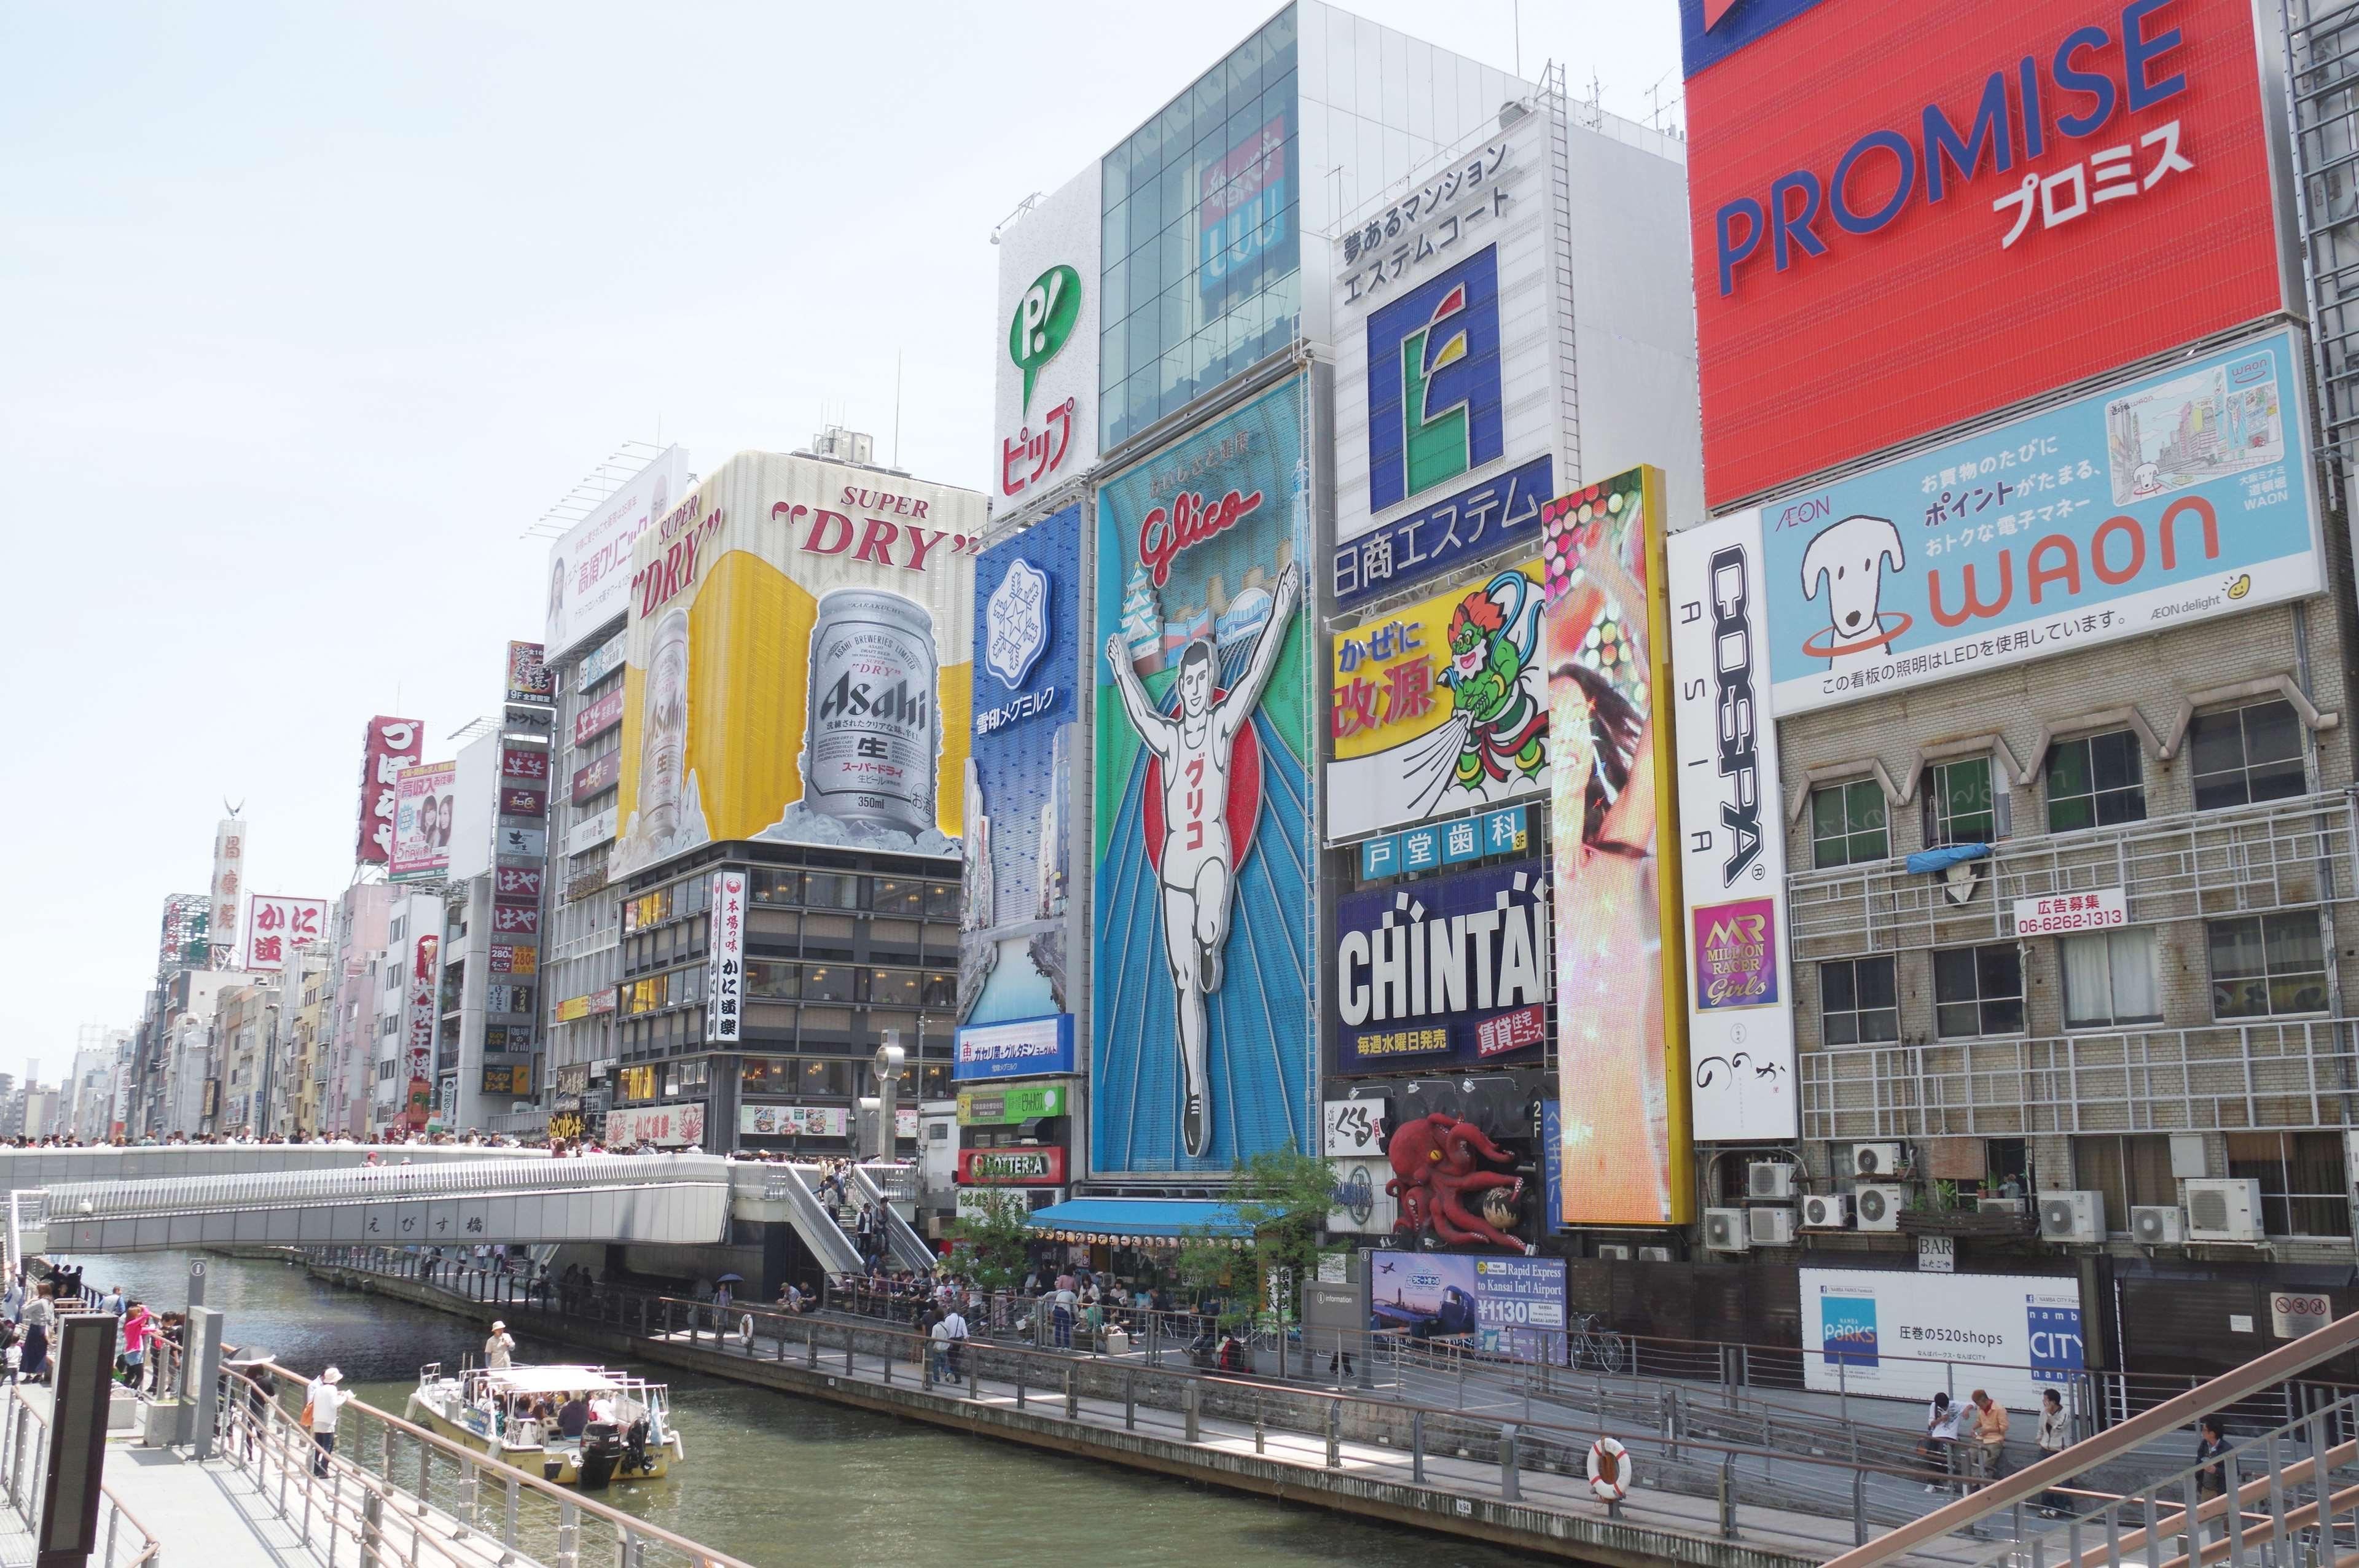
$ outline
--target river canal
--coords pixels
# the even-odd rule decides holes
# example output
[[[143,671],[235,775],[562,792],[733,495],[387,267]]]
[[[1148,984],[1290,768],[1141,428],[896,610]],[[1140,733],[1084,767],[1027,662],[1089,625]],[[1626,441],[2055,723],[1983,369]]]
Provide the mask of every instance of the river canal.
[[[1031,1563],[1221,1565],[1356,1564],[1373,1568],[1492,1568],[1531,1561],[1523,1555],[1201,1487],[671,1370],[675,1418],[690,1459],[673,1476],[612,1487],[604,1501],[763,1568],[869,1568]],[[223,1311],[228,1342],[310,1373],[332,1362],[369,1403],[399,1414],[422,1363],[454,1365],[481,1337],[461,1320],[404,1303],[333,1289],[283,1263],[207,1257],[206,1305]],[[93,1288],[119,1283],[158,1312],[184,1307],[190,1253],[79,1258]],[[519,1361],[564,1361],[576,1356],[557,1343],[520,1336]]]

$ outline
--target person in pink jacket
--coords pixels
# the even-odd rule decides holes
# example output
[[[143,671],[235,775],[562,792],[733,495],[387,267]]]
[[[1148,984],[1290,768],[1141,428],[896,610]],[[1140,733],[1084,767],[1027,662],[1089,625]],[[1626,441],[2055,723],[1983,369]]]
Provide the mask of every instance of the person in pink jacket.
[[[143,1303],[136,1300],[129,1303],[122,1327],[122,1360],[124,1381],[136,1390],[142,1386],[147,1352],[153,1336],[153,1319]]]

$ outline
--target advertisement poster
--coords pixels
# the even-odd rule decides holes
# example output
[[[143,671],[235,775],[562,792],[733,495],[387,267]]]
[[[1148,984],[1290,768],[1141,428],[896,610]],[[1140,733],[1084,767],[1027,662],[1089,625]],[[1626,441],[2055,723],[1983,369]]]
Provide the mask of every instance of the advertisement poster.
[[[710,841],[749,840],[831,845],[919,854],[955,855],[969,736],[973,544],[984,518],[982,494],[802,456],[743,451],[723,464],[636,543],[618,806],[622,823],[611,863],[620,875]]]
[[[1655,714],[1669,673],[1660,530],[1660,472],[1642,467],[1551,502],[1544,545],[1553,773],[1551,808],[1564,1217],[1568,1224],[1687,1224],[1693,1207],[1682,993],[1684,985],[1678,861],[1660,855],[1677,827],[1670,737]]]
[[[1923,1403],[1931,1390],[1951,1386],[1942,1362],[1956,1363],[1957,1399],[1979,1386],[2010,1411],[2037,1411],[2043,1389],[2070,1384],[2084,1365],[2078,1277],[1805,1269],[1799,1271],[1803,1346],[1821,1353],[1805,1356],[1806,1387],[1813,1390],[1887,1395]]]
[[[2284,49],[2275,9],[2259,37],[2250,0],[2183,0],[2124,6],[2119,0],[1962,0],[1938,7],[1882,5],[1869,0],[1681,0],[1687,150],[1707,493],[1712,509],[2301,305],[2300,277],[2282,254],[2272,137],[2283,132],[2282,82],[2264,82],[2262,63]],[[1799,93],[1810,112],[1763,112]]]
[[[1535,1358],[1561,1353],[1566,1319],[1567,1269],[1561,1259],[1486,1257],[1461,1254],[1377,1251],[1369,1256],[1372,1329],[1406,1329],[1413,1338],[1464,1338],[1483,1351]]]
[[[997,233],[998,319],[1004,328],[995,363],[995,473],[999,497],[1027,499],[1088,469],[1097,454],[1100,322],[1098,303],[1103,186],[1100,166],[1094,161],[1056,192],[1037,202]]]
[[[384,865],[389,861],[394,839],[399,773],[422,762],[423,725],[415,719],[379,716],[370,719],[364,731],[356,863]],[[216,947],[226,945],[226,936],[217,917],[214,931]]]
[[[849,1113],[845,1108],[777,1105],[745,1104],[740,1106],[739,1130],[743,1135],[760,1137],[814,1137],[838,1139],[848,1136]]]
[[[1764,505],[1770,670],[1780,717],[2060,654],[2316,593],[2324,579],[2301,380],[2308,371],[2291,331],[2279,331]]]
[[[1343,894],[1336,901],[1330,1007],[1333,1010],[1337,1072],[1347,1074],[1506,1065],[1535,1057],[1544,1043],[1550,955],[1549,902],[1541,862],[1536,860],[1451,874],[1406,886]]]
[[[1785,823],[1780,810],[1777,733],[1769,713],[1765,576],[1758,513],[1745,512],[1684,529],[1666,540],[1680,835],[1680,872],[1690,970],[1686,989],[1693,1135],[1697,1141],[1788,1141],[1799,1133],[1786,894]]]
[[[543,643],[511,640],[507,645],[506,701],[513,705],[548,706],[553,702],[553,685],[545,661]]]
[[[257,971],[281,970],[299,946],[325,939],[327,926],[325,900],[255,893],[250,898],[247,914],[247,948],[244,968]]]
[[[705,1131],[706,1108],[701,1101],[672,1107],[653,1107],[613,1109],[607,1113],[604,1143],[610,1148],[626,1150],[648,1143],[659,1148],[694,1148],[701,1145]]]
[[[1326,771],[1325,837],[1331,845],[1382,829],[1544,792],[1548,786],[1548,689],[1540,646],[1544,595],[1540,565],[1536,561],[1500,571],[1332,636],[1330,731],[1333,758]]]
[[[440,972],[438,935],[427,934],[415,937],[405,1009],[405,1046],[407,1073],[409,1083],[409,1102],[407,1116],[413,1126],[423,1126],[436,1064]]]
[[[628,607],[634,544],[639,534],[662,518],[688,485],[686,452],[673,445],[599,503],[593,512],[550,547],[549,592],[545,635],[546,657],[555,662],[574,654],[596,631],[623,616]],[[591,685],[598,672],[585,668],[578,676],[581,687]]]
[[[960,1024],[984,1025],[1071,1011],[1068,957],[1073,775],[1079,710],[1082,513],[1079,504],[1060,510],[981,554],[974,567],[973,736],[964,774],[963,888],[961,918]]]
[[[1309,543],[1306,384],[1299,379],[1277,387],[1106,481],[1098,495],[1098,628],[1106,634],[1096,661],[1093,995],[1092,1169],[1099,1174],[1229,1171],[1239,1156],[1313,1141],[1315,1024],[1309,1007],[1311,887],[1309,625],[1299,560]]]
[[[712,874],[708,930],[708,1010],[705,1040],[713,1043],[735,1043],[741,1038],[741,1011],[744,999],[745,932],[747,911],[747,875],[732,870]]]
[[[397,881],[440,877],[449,868],[457,765],[454,762],[403,768],[397,777],[394,836],[388,863],[387,881]]]
[[[1073,1016],[1068,1012],[1037,1018],[960,1028],[954,1043],[952,1078],[959,1081],[1069,1074],[1075,1069],[1076,1052]]]

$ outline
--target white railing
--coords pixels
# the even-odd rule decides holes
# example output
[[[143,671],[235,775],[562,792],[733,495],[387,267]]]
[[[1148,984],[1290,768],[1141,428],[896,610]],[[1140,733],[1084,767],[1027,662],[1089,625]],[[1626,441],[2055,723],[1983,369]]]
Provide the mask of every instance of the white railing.
[[[276,1173],[64,1184],[49,1187],[49,1215],[65,1222],[157,1214],[266,1208],[323,1204],[684,1184],[727,1185],[728,1164],[718,1157],[700,1155],[596,1155],[564,1159],[495,1159],[431,1164],[387,1164],[327,1171]]]
[[[0,1496],[37,1538],[39,1532],[51,1425],[21,1387],[11,1385],[0,1393]],[[95,1549],[90,1560],[98,1568],[135,1568],[158,1562],[159,1542],[103,1483]]]

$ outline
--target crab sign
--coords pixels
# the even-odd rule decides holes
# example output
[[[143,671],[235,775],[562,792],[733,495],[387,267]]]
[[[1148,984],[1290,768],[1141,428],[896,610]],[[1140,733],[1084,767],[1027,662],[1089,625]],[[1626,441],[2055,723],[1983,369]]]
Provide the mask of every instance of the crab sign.
[[[1481,1192],[1504,1188],[1510,1202],[1521,1195],[1522,1177],[1479,1168],[1477,1161],[1512,1167],[1516,1159],[1493,1142],[1474,1123],[1438,1112],[1405,1122],[1393,1131],[1386,1155],[1396,1174],[1386,1189],[1401,1206],[1395,1229],[1413,1234],[1429,1227],[1446,1242],[1462,1244],[1486,1243],[1527,1254],[1533,1250],[1517,1238],[1481,1217]]]

